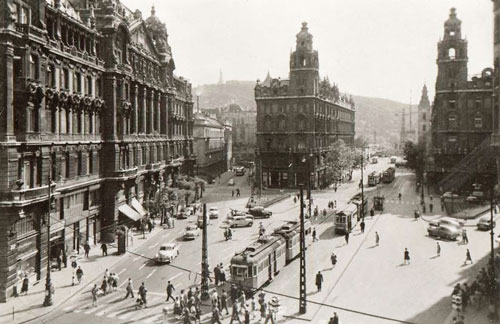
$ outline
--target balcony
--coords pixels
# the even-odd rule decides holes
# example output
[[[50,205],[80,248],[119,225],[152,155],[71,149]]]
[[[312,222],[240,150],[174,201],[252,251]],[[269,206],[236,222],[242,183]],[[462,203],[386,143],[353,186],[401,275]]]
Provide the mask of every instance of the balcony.
[[[138,168],[137,167],[133,167],[135,168],[117,170],[115,173],[116,176],[119,177],[126,177],[126,178],[135,176],[137,173]]]
[[[48,197],[48,185],[32,188],[27,188],[15,189],[11,190],[11,196],[13,201],[19,202],[23,201],[30,200],[42,197]],[[53,183],[52,186],[55,187],[55,183]]]
[[[156,162],[158,163],[151,163],[146,165],[146,169],[149,170],[157,170],[161,169],[162,163],[160,162]]]

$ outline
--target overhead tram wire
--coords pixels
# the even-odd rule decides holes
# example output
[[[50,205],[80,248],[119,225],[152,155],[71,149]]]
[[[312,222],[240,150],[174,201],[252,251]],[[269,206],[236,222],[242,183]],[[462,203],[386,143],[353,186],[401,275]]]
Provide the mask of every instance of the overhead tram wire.
[[[369,317],[400,323],[407,324],[421,324],[423,323],[412,322],[389,317],[379,315],[371,313],[361,311],[349,308],[337,306],[329,304],[317,302],[308,299],[308,303],[331,308],[348,312]],[[252,287],[246,286],[240,283],[229,280],[228,283],[232,284],[255,291],[261,291],[278,296],[292,299],[299,300],[299,297],[297,297],[261,288],[257,289]],[[170,263],[167,266],[183,271],[191,273],[201,277],[201,273],[194,271],[190,270],[186,268],[174,265]],[[145,259],[154,261],[154,259],[138,253],[132,252],[134,251],[127,250],[127,252],[133,255],[141,257]],[[212,279],[215,277],[208,276]]]

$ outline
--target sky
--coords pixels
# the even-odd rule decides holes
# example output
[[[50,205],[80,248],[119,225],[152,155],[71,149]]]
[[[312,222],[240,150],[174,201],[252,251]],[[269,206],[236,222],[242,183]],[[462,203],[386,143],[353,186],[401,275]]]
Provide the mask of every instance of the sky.
[[[456,7],[458,17],[462,22],[462,34],[468,39],[469,75],[474,75],[493,65],[493,17],[492,0],[264,0],[121,0],[128,8],[141,10],[144,18],[149,17],[152,4],[156,9],[156,14],[166,25],[176,67],[175,73],[186,78],[195,86],[218,82],[220,70],[224,80],[263,80],[269,70],[272,77],[288,78],[290,51],[295,48],[295,37],[304,21],[308,23],[309,31],[313,36],[313,46],[319,53],[320,75],[338,84],[340,91],[358,95],[386,98],[407,103],[418,103],[423,83],[427,84],[432,99],[436,75],[437,42],[443,37],[443,23],[448,18],[450,8]]]

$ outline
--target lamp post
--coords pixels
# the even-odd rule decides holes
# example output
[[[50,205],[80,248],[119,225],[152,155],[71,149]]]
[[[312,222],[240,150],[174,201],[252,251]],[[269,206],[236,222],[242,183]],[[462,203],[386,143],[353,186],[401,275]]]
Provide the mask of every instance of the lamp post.
[[[52,294],[51,271],[51,264],[50,260],[51,254],[51,248],[50,243],[51,245],[50,236],[51,211],[52,197],[51,191],[52,177],[51,179],[52,161],[50,154],[49,157],[48,181],[48,205],[47,228],[47,266],[46,283],[46,287],[45,298],[43,304],[44,307],[53,306]]]
[[[313,154],[309,154],[308,156],[303,156],[301,160],[302,164],[307,162],[307,189],[308,209],[309,217],[312,217],[312,206],[311,202],[312,198],[311,191],[311,161],[313,157]]]

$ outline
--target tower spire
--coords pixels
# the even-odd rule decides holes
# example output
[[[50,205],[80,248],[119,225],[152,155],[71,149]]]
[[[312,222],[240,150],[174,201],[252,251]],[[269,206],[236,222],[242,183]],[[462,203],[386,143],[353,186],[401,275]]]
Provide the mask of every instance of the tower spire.
[[[218,84],[222,84],[224,83],[223,79],[222,70],[220,69]]]

